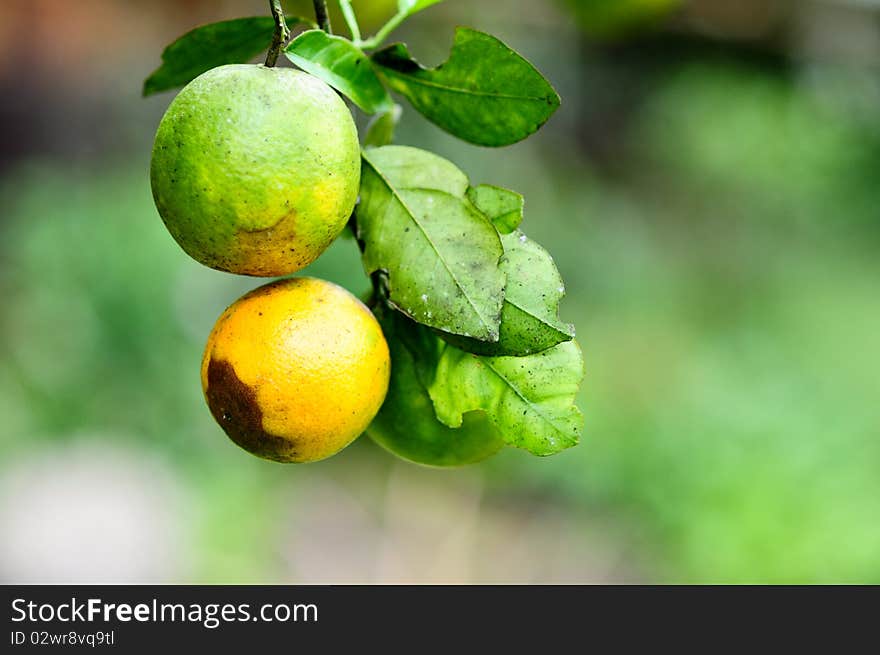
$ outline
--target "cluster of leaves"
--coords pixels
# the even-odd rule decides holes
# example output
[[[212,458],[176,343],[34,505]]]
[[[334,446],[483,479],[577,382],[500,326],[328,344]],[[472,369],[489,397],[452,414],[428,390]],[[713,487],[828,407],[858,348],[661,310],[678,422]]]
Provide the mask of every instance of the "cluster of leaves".
[[[361,189],[354,219],[365,270],[376,282],[377,299],[396,314],[394,331],[404,342],[419,367],[419,380],[432,400],[438,420],[449,427],[460,427],[464,413],[483,410],[510,444],[542,456],[577,444],[582,416],[573,402],[584,371],[572,326],[558,320],[558,305],[565,288],[551,256],[519,229],[523,216],[523,197],[513,191],[489,185],[472,186],[464,173],[449,161],[419,148],[390,145],[400,110],[388,90],[404,96],[415,109],[439,127],[465,141],[484,146],[503,146],[522,140],[540,128],[560,104],[559,97],[544,77],[527,61],[492,35],[468,28],[457,28],[448,61],[432,69],[421,66],[400,42],[367,54],[402,20],[439,0],[398,0],[398,13],[373,38],[362,41],[348,2],[340,2],[352,32],[352,39],[328,33],[304,18],[288,17],[288,24],[306,28],[288,42],[283,52],[293,64],[325,81],[367,114],[374,116],[363,138]],[[265,49],[273,34],[273,18],[254,17],[221,22],[196,28],[165,48],[162,65],[145,81],[144,94],[179,87],[215,65],[247,62]]]

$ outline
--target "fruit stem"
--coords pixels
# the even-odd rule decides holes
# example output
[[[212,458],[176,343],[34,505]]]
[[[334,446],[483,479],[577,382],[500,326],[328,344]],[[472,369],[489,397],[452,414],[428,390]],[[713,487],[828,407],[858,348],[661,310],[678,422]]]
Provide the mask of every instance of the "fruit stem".
[[[270,8],[275,24],[275,28],[272,41],[267,54],[265,62],[265,66],[270,67],[274,66],[280,53],[282,47],[290,37],[290,31],[286,23],[282,6],[280,0],[269,0]]]
[[[332,34],[326,0],[313,0],[313,5],[317,23],[319,28],[329,34]]]

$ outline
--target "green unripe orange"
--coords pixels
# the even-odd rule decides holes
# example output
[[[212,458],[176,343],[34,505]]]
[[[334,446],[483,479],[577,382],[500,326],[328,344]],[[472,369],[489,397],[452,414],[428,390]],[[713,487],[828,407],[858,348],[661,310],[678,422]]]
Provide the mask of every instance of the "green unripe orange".
[[[347,106],[331,88],[314,76],[289,68],[270,68],[260,65],[225,65],[210,70],[190,82],[172,102],[159,125],[152,154],[151,182],[156,208],[173,237],[191,257],[212,268],[242,274],[276,277],[298,271],[316,259],[344,228],[356,202],[360,173],[360,157],[357,131]]]

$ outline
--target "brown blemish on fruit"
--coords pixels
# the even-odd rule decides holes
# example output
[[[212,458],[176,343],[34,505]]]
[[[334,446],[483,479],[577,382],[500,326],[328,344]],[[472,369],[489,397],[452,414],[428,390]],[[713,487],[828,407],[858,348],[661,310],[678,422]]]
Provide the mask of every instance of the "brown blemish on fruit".
[[[287,244],[297,243],[297,211],[290,211],[269,227],[252,230],[238,230],[235,235],[237,253],[236,258],[239,262],[247,262],[250,274],[269,275],[281,275],[300,268],[311,262],[309,251],[298,253],[296,248],[290,248]]]
[[[254,389],[242,382],[229,362],[212,358],[208,364],[206,397],[212,415],[233,442],[248,451],[271,460],[282,462],[293,461],[296,457],[295,449],[289,440],[266,432],[262,424],[262,412]]]

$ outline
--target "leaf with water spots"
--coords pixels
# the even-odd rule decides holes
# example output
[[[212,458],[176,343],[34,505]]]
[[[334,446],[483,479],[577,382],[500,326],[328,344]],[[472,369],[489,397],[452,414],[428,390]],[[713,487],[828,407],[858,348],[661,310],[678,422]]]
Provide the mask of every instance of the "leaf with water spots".
[[[452,162],[423,150],[399,145],[366,149],[363,153],[361,197],[357,210],[358,233],[364,248],[363,261],[368,274],[381,269],[387,272],[390,300],[395,306],[420,323],[451,333],[486,341],[498,341],[505,276],[499,264],[503,249],[499,235],[491,222],[466,199],[468,179]]]
[[[575,327],[561,321],[558,316],[559,303],[564,294],[563,281],[550,254],[541,246],[528,238],[519,230],[500,236],[505,253],[500,266],[507,276],[498,342],[487,342],[451,335],[441,335],[449,342],[464,350],[481,355],[510,355],[521,356],[539,352],[573,338]]]

